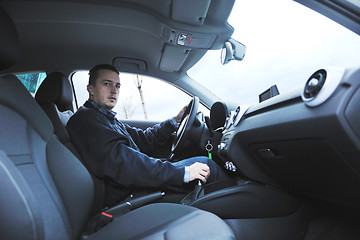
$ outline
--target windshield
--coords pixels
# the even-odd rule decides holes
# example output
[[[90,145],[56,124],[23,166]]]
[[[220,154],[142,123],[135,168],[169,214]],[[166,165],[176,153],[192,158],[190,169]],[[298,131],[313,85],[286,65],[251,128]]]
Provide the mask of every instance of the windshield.
[[[226,65],[220,65],[220,50],[209,51],[187,74],[202,84],[224,101],[252,105],[259,102],[259,95],[276,83],[280,95],[303,87],[309,76],[317,70],[329,66],[351,68],[360,66],[360,37],[354,33],[323,16],[295,2],[288,0],[237,0],[228,21],[235,30],[232,37],[246,45],[247,49],[244,61],[232,61]]]

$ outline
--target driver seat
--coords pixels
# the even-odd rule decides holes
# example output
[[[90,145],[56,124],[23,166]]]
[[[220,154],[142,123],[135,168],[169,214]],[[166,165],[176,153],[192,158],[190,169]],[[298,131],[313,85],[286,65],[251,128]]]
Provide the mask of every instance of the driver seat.
[[[41,84],[35,95],[35,99],[38,103],[41,106],[52,122],[54,126],[54,132],[55,134],[63,144],[69,148],[67,144],[70,143],[70,138],[67,132],[65,127],[68,121],[73,114],[73,99],[72,88],[70,82],[63,73],[59,72],[53,72],[48,75]],[[76,150],[73,151],[70,149],[76,155]]]
[[[112,222],[91,235],[83,234],[84,226],[89,218],[94,197],[93,182],[87,170],[69,150],[55,137],[52,123],[20,81],[13,75],[0,76],[0,193],[0,235],[2,239],[54,240],[81,239],[109,239],[203,239],[235,239],[234,234],[228,225],[214,214],[188,206],[166,203],[150,204],[123,215],[115,216]],[[0,31],[2,35],[0,47],[0,71],[10,67],[14,62],[14,58],[20,49],[15,26],[8,14],[0,8]]]
[[[66,129],[66,124],[73,114],[73,91],[70,82],[64,74],[60,72],[52,72],[44,79],[36,93],[35,99],[50,119],[54,127],[54,133],[58,138],[60,142],[64,145],[82,162],[83,162],[79,153],[71,142],[70,137]],[[94,189],[95,193],[94,195],[93,214],[97,214],[104,208],[105,190],[105,185],[103,180],[90,173],[91,176],[94,182]]]

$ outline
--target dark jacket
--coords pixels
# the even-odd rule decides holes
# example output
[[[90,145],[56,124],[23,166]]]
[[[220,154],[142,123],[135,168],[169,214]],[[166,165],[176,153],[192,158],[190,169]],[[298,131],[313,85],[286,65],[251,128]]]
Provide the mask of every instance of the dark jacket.
[[[71,118],[67,124],[67,128],[72,142],[79,152],[83,161],[89,170],[96,176],[105,180],[106,190],[105,200],[107,205],[111,205],[123,198],[133,189],[145,187],[161,189],[165,190],[169,186],[180,186],[183,184],[184,172],[184,167],[175,166],[168,162],[153,158],[146,155],[150,153],[159,145],[163,144],[171,135],[175,128],[170,120],[165,121],[145,130],[134,128],[117,120],[112,114],[105,114],[87,101]]]

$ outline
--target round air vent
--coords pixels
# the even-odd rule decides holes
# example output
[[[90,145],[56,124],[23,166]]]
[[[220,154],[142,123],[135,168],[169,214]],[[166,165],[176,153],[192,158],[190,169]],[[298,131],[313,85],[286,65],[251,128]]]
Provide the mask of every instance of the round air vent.
[[[313,98],[319,93],[325,82],[326,78],[326,71],[324,70],[319,70],[312,75],[306,83],[304,90],[304,97],[308,99]]]
[[[303,101],[309,106],[314,107],[319,105],[325,102],[333,93],[339,84],[341,80],[344,73],[344,69],[336,68],[328,68],[322,69],[317,71],[313,74],[311,76],[306,82],[302,96]]]

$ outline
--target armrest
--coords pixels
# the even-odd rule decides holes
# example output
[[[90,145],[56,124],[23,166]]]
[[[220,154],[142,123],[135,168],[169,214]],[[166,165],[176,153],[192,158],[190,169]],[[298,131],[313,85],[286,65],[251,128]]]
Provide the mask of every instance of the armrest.
[[[110,223],[115,219],[119,218],[123,215],[142,206],[152,203],[156,200],[160,198],[166,194],[163,191],[154,193],[139,197],[120,204],[112,207],[101,212],[101,213],[94,216],[90,219],[85,227],[84,233],[82,234],[81,239],[88,239],[89,236],[95,232],[101,229]]]

